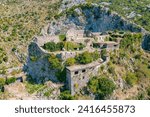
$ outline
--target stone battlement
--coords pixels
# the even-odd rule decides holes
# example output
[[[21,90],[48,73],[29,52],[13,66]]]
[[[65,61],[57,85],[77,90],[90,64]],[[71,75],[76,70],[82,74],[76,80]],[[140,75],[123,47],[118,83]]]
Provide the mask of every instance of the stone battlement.
[[[58,71],[56,70],[50,70],[49,67],[49,63],[47,59],[43,57],[49,54],[54,54],[64,62],[69,58],[73,58],[77,55],[82,53],[86,51],[93,52],[96,50],[99,52],[101,52],[101,50],[105,48],[105,49],[110,51],[111,50],[117,49],[119,47],[119,43],[111,41],[104,41],[106,37],[110,37],[107,34],[103,35],[99,32],[93,32],[81,30],[71,29],[67,31],[66,36],[66,41],[77,43],[81,43],[87,46],[82,50],[67,51],[64,49],[63,49],[60,51],[51,52],[44,49],[41,47],[45,44],[49,42],[53,42],[57,44],[57,43],[61,42],[58,35],[52,36],[40,36],[34,37],[33,42],[32,41],[33,46],[30,47],[30,51],[31,55],[34,54],[38,55],[37,56],[37,59],[40,59],[36,62],[33,62],[29,60],[30,67],[29,71],[34,78],[35,76],[37,81],[39,76],[44,80],[48,81],[47,80],[57,81],[55,74]],[[99,58],[99,60],[93,62],[88,64],[82,65],[75,65],[67,67],[66,68],[66,80],[68,84],[68,89],[70,90],[72,95],[73,95],[80,92],[87,84],[90,78],[97,75],[100,67],[102,65],[104,65],[109,61],[108,56],[105,61]],[[96,49],[94,46],[96,43]],[[39,72],[42,70],[43,70],[43,72]],[[44,79],[43,77],[44,75]]]

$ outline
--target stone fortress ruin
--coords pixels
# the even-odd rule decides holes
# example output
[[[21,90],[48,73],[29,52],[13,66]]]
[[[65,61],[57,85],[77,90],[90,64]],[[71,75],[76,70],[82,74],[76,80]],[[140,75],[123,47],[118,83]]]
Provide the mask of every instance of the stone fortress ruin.
[[[54,69],[52,70],[49,68],[48,61],[43,57],[48,55],[49,54],[53,54],[55,55],[64,62],[69,58],[75,58],[75,56],[82,53],[86,51],[91,52],[98,51],[100,54],[102,49],[106,49],[108,51],[116,49],[120,48],[119,47],[119,42],[109,41],[105,41],[106,38],[109,38],[109,34],[103,34],[99,32],[93,32],[82,30],[78,30],[71,28],[73,29],[68,30],[66,34],[65,35],[65,41],[67,42],[71,42],[79,44],[83,43],[86,46],[81,50],[77,47],[74,51],[62,49],[61,51],[51,52],[42,48],[45,43],[52,42],[56,43],[60,42],[59,36],[40,36],[34,37],[33,41],[29,47],[29,52],[28,65],[28,74],[33,78],[35,78],[36,82],[41,83],[40,79],[44,79],[44,81],[53,80],[51,81],[58,82],[56,75],[57,70]],[[96,76],[101,65],[105,64],[109,61],[109,57],[107,57],[104,61],[99,55],[99,59],[90,63],[86,64],[77,64],[70,66],[66,66],[66,82],[67,86],[71,92],[72,96],[73,95],[81,91],[81,89],[85,87],[87,83],[92,76]],[[36,60],[32,61],[30,57],[36,55]],[[96,45],[96,47],[93,46]]]

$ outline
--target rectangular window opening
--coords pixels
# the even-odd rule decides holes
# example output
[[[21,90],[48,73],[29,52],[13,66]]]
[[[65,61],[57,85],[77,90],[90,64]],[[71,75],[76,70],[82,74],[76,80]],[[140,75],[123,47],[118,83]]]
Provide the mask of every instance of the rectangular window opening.
[[[75,71],[75,74],[78,74],[78,71]]]

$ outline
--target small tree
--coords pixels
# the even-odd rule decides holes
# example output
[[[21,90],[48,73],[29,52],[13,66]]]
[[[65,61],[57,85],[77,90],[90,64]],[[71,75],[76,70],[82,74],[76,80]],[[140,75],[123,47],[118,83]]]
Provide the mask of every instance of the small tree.
[[[99,99],[103,99],[107,96],[111,95],[113,91],[114,91],[116,87],[113,81],[105,77],[100,78],[102,77],[94,77],[89,81],[88,85],[90,92],[96,95],[97,97],[95,98]]]
[[[53,42],[49,42],[45,44],[44,44],[43,48],[45,49],[53,52],[58,50],[57,46],[58,45]]]
[[[82,64],[87,64],[92,62],[93,60],[92,55],[91,57],[91,53],[90,53],[86,51],[87,52],[85,52],[81,54],[77,57],[78,62]]]
[[[47,60],[49,60],[51,69],[59,69],[59,71],[62,67],[60,60],[54,55],[50,55],[52,56]]]
[[[78,45],[75,43],[71,42],[67,41],[69,42],[65,42],[64,47],[65,49],[69,51],[70,50],[75,50],[75,47],[76,49]]]

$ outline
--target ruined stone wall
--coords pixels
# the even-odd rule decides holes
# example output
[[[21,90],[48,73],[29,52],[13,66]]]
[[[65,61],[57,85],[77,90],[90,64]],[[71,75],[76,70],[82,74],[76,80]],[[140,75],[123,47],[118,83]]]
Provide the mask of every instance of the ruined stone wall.
[[[34,36],[33,41],[39,45],[39,46],[43,46],[45,43],[52,42],[58,43],[60,40],[59,41],[59,36],[54,36],[48,35],[46,36],[41,36],[35,37]]]
[[[78,93],[83,91],[83,88],[87,86],[88,81],[89,83],[90,78],[94,77],[92,76],[97,76],[98,74],[99,69],[102,65],[106,65],[109,62],[110,58],[108,57],[106,57],[106,60],[100,63],[96,62],[91,63],[86,65],[85,64],[83,68],[82,64],[79,68],[78,66],[78,69],[70,70],[69,66],[68,68],[67,66],[66,76],[68,88],[71,92],[72,95],[74,95]],[[92,64],[95,63],[97,64]]]
[[[98,74],[98,70],[100,66],[101,65],[96,65],[98,66],[94,66],[89,68],[83,69],[72,71],[67,70],[67,75],[68,85],[72,95],[73,95],[80,92],[83,88],[87,86],[87,82],[88,83],[90,78],[93,76],[97,75]]]
[[[61,52],[60,54],[60,58],[63,60],[67,60],[69,58],[74,58],[77,54],[77,52]]]

